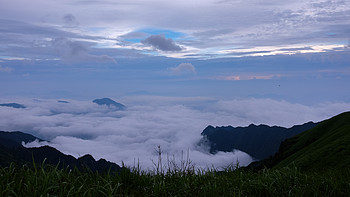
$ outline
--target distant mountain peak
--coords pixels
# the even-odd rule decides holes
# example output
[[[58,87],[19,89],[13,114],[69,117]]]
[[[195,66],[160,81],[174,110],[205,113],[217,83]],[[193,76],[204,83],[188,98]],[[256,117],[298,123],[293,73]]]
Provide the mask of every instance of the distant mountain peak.
[[[25,108],[27,107],[21,104],[15,103],[2,103],[4,104],[0,104],[0,106],[5,107],[20,108]]]
[[[63,100],[59,100],[56,102],[63,103],[70,103],[67,101]]]
[[[97,99],[93,100],[93,103],[95,103],[99,105],[105,105],[109,107],[116,108],[118,110],[125,110],[126,108],[126,106],[113,100],[109,98],[103,98],[101,99]]]

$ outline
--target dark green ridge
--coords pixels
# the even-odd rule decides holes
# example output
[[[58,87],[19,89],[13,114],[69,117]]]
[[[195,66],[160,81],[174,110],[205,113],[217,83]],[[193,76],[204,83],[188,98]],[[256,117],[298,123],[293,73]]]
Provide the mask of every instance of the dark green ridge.
[[[330,119],[323,121],[313,128],[297,135],[282,142],[278,152],[272,157],[263,161],[250,164],[247,168],[260,169],[265,167],[272,168],[280,168],[288,166],[296,166],[303,170],[310,171],[328,170],[337,169],[345,169],[350,167],[350,112],[345,112]]]

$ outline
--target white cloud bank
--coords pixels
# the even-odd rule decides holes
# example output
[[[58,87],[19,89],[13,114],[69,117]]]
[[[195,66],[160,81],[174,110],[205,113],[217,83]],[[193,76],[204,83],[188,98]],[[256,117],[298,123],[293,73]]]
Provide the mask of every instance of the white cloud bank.
[[[196,70],[194,66],[190,63],[183,63],[179,64],[179,65],[175,67],[171,67],[170,70],[173,72],[171,73],[178,74],[192,73],[196,73]]]
[[[214,166],[218,168],[233,164],[237,161],[242,165],[247,165],[253,160],[250,156],[240,151],[232,153],[225,153],[221,152],[215,155],[210,155],[205,147],[198,147],[197,142],[202,138],[200,134],[207,125],[221,126],[225,125],[240,126],[245,126],[252,123],[257,124],[279,125],[289,127],[295,124],[300,124],[310,121],[320,121],[333,116],[350,108],[350,103],[326,103],[313,106],[308,106],[281,101],[266,99],[255,99],[218,101],[208,98],[183,98],[161,97],[130,97],[122,99],[126,102],[116,100],[128,106],[127,111],[112,111],[106,107],[96,105],[90,101],[84,101],[68,100],[70,103],[63,103],[56,100],[0,100],[0,103],[11,102],[16,102],[26,105],[26,109],[17,109],[6,107],[0,107],[0,130],[12,131],[17,130],[31,133],[39,137],[50,140],[48,144],[67,154],[75,156],[81,156],[88,153],[92,154],[96,159],[103,158],[121,164],[122,160],[128,166],[132,166],[139,161],[141,166],[145,169],[153,169],[153,161],[157,161],[157,153],[155,149],[160,146],[166,159],[167,154],[171,157],[175,155],[177,162],[183,152],[188,152],[190,158],[197,167],[205,168]],[[27,146],[38,146],[37,141]]]

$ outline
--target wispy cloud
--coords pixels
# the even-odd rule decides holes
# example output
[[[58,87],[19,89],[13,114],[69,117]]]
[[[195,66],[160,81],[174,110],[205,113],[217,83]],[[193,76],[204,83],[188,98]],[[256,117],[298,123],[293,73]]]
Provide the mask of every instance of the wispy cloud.
[[[0,23],[4,28],[1,29],[0,34],[2,37],[0,40],[0,45],[4,47],[0,51],[0,55],[7,57],[8,60],[29,60],[33,61],[40,60],[53,60],[59,58],[71,61],[95,61],[99,62],[110,61],[116,61],[107,55],[92,54],[96,51],[99,51],[98,44],[103,43],[105,38],[92,35],[83,34],[76,30],[70,32],[70,29],[60,28],[45,24],[35,24],[12,20],[0,19]],[[74,20],[72,17],[70,20]]]
[[[276,1],[265,3],[254,1],[215,1],[210,0],[202,1],[199,5],[189,1],[166,2],[157,0],[133,3],[123,0],[117,3],[109,1],[83,1],[66,3],[61,1],[47,1],[45,9],[39,9],[41,0],[34,2],[30,5],[22,2],[26,9],[19,10],[17,5],[8,0],[5,1],[0,9],[0,18],[13,18],[12,24],[8,23],[2,27],[1,35],[11,46],[22,45],[24,41],[37,41],[41,38],[49,38],[66,37],[72,39],[79,37],[89,37],[100,46],[107,48],[113,48],[112,42],[125,49],[140,49],[139,45],[135,45],[135,41],[141,44],[141,40],[146,44],[161,52],[173,52],[172,57],[183,57],[185,48],[187,56],[204,58],[233,57],[232,53],[247,53],[251,56],[260,55],[267,55],[323,52],[327,50],[343,50],[342,48],[332,47],[327,49],[323,46],[342,45],[348,43],[348,33],[350,5],[349,1],[327,1],[319,0],[308,2],[295,0],[281,3]],[[148,38],[138,35],[136,39],[131,42],[119,43],[120,40],[125,40],[126,36],[136,37],[126,33],[135,32],[141,32],[146,29],[153,29],[161,31],[154,31]],[[277,50],[272,48],[282,46],[287,49],[292,48],[296,45],[312,48],[302,50]],[[175,38],[161,32],[171,33],[175,32],[183,36]],[[158,53],[154,55],[171,56],[167,53]],[[37,20],[41,18],[45,18],[41,24]],[[267,51],[263,50],[259,47],[268,47]],[[50,15],[46,13],[64,13]],[[146,48],[139,52],[144,54]],[[65,10],[73,10],[67,14]],[[16,34],[22,35],[20,40]],[[104,45],[106,40],[111,43]],[[27,24],[36,24],[31,27]]]
[[[80,42],[76,41],[72,41],[66,38],[62,37],[58,38],[57,38],[52,41],[52,45],[59,55],[64,61],[71,62],[109,62],[116,63],[115,59],[109,56],[105,55],[94,55],[89,53],[89,51],[90,47],[89,47],[88,43]]]
[[[234,81],[245,80],[267,80],[282,77],[282,75],[280,74],[272,74],[270,75],[235,75],[223,76],[215,77],[212,79],[221,80],[225,80],[229,81],[234,80]]]
[[[342,51],[346,50],[347,46],[346,44],[335,44],[325,45],[321,44],[323,45],[310,45],[302,46],[304,45],[278,46],[271,46],[257,47],[241,49],[231,49],[219,51],[219,53],[233,56],[234,57],[255,56],[281,55],[291,55],[309,53],[320,53],[332,51]]]
[[[9,67],[4,67],[0,65],[0,72],[5,72],[9,73],[13,71],[13,69]]]

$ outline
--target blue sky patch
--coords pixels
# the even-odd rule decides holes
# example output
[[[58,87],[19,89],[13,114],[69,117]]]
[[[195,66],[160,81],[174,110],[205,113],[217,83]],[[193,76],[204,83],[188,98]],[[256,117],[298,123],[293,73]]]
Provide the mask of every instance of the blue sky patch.
[[[161,29],[149,28],[144,28],[146,29],[141,29],[128,34],[131,36],[127,36],[130,38],[126,38],[125,41],[136,43],[138,43],[150,36],[153,35],[163,35],[167,38],[172,38],[170,39],[176,40],[180,38],[185,36],[185,34],[181,32],[172,31],[172,30]],[[133,33],[136,36],[132,36]]]

